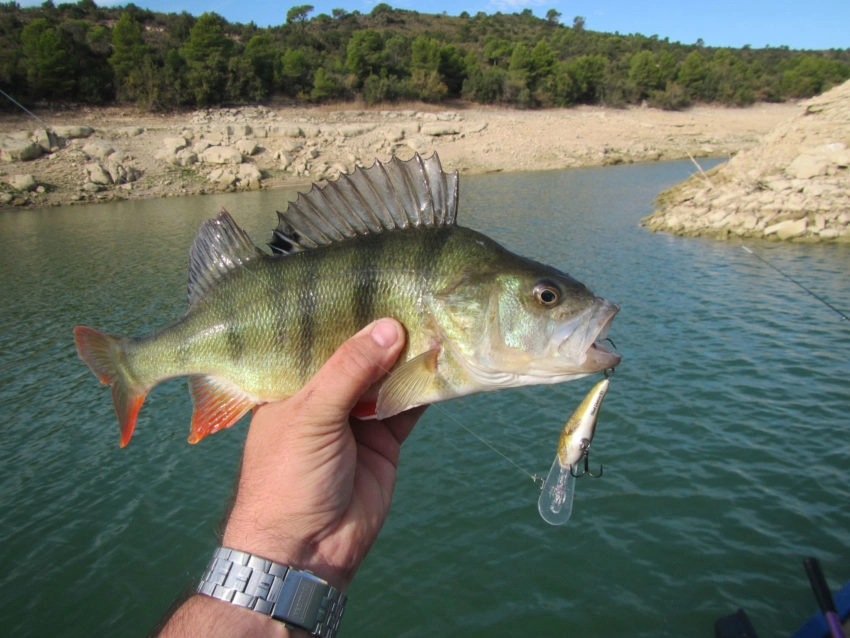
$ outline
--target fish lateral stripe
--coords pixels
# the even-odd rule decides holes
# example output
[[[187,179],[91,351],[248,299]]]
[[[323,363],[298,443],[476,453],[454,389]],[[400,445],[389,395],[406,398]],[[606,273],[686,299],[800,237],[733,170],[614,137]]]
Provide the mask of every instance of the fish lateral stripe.
[[[297,289],[299,312],[297,320],[297,332],[291,339],[298,344],[299,356],[299,361],[306,362],[313,360],[314,352],[314,345],[317,337],[316,332],[316,315],[318,308],[316,297],[316,288],[319,276],[317,260],[305,259],[303,268],[299,271],[300,281]],[[308,372],[305,365],[302,369],[301,383],[306,383]]]

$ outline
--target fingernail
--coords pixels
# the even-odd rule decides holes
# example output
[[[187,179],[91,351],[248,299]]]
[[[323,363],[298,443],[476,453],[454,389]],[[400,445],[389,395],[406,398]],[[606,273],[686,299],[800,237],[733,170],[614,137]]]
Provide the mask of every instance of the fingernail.
[[[381,347],[387,348],[395,344],[399,337],[398,330],[394,322],[387,320],[378,320],[374,325],[370,333],[373,340]]]

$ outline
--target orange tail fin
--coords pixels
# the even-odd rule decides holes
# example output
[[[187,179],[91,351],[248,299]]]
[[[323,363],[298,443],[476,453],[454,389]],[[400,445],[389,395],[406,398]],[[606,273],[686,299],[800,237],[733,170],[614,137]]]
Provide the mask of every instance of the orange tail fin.
[[[145,399],[148,389],[133,386],[118,364],[118,359],[122,354],[121,337],[106,334],[85,326],[77,326],[73,329],[78,354],[103,384],[111,386],[112,396],[121,431],[121,447],[126,446],[131,438],[139,411]]]

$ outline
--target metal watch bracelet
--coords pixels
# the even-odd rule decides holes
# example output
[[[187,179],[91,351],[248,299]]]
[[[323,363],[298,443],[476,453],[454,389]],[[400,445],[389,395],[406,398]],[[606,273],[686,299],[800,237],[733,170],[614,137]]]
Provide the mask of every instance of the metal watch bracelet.
[[[199,593],[262,613],[286,624],[306,630],[312,635],[322,638],[332,638],[336,636],[347,597],[340,591],[312,573],[276,563],[248,553],[220,546],[214,554],[196,590]]]

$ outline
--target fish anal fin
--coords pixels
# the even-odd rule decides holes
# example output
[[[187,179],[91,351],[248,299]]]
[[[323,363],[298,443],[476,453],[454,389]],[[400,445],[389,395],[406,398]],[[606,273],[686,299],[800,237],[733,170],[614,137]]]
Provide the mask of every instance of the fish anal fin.
[[[229,427],[234,424],[252,408],[256,405],[257,401],[226,383],[212,376],[199,376],[190,378],[190,387],[194,408],[190,434],[187,442],[195,444],[207,435]]]
[[[379,391],[376,409],[376,415],[379,420],[423,404],[437,399],[437,383],[438,379],[437,368],[440,347],[435,347],[416,356],[392,370],[381,386]]]

